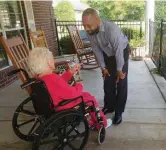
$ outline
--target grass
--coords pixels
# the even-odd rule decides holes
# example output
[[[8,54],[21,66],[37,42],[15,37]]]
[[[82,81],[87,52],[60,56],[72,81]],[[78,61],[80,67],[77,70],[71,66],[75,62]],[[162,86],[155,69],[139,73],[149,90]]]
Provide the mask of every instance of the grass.
[[[153,74],[156,74],[161,76],[161,74],[157,68],[154,68],[149,71]]]

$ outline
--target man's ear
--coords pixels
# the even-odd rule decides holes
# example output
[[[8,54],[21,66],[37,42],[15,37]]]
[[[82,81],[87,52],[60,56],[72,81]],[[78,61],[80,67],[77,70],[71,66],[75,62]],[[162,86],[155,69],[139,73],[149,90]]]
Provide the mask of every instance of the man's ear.
[[[97,23],[99,26],[100,22],[100,18],[99,17],[95,18],[97,19]]]

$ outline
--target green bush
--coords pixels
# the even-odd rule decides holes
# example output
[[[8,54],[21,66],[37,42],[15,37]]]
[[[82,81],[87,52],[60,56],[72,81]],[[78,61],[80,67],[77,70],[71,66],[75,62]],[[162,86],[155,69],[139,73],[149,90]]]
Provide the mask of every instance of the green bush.
[[[142,38],[140,39],[132,39],[129,41],[131,49],[132,48],[141,47],[145,45],[144,39]]]
[[[122,27],[121,30],[124,34],[128,37],[129,41],[133,39],[136,39],[134,40],[139,39],[140,39],[140,30],[139,28],[136,29],[128,27]],[[142,36],[141,34],[142,37],[141,38],[144,38],[145,34],[142,30]]]
[[[57,20],[66,21],[75,20],[75,13],[72,3],[68,1],[64,0],[60,2],[54,9],[54,13]]]
[[[62,54],[73,54],[74,53],[74,49],[72,41],[70,37],[71,36],[64,36],[66,37],[62,37],[59,42],[60,48]]]

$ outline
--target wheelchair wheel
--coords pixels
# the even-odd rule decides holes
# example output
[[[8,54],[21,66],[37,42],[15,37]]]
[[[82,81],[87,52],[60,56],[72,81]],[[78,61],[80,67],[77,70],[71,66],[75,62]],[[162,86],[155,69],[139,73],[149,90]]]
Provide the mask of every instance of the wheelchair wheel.
[[[39,118],[36,114],[32,104],[32,100],[31,97],[29,97],[23,101],[17,108],[14,113],[12,122],[12,126],[15,133],[20,139],[27,141],[33,141],[33,134],[34,132],[37,128],[41,122],[41,120],[39,120]]]
[[[88,140],[89,134],[88,123],[85,117],[75,110],[70,110],[70,111],[63,113],[58,113],[54,115],[48,120],[45,123],[36,133],[36,136],[33,144],[33,148],[32,150],[77,150],[82,150],[85,146]],[[50,134],[47,138],[43,138],[44,134],[50,132]],[[78,124],[78,118],[82,118],[79,120],[80,122],[79,126]]]
[[[98,132],[97,140],[99,145],[103,144],[105,139],[106,133],[106,131],[104,125],[101,125],[101,126]]]

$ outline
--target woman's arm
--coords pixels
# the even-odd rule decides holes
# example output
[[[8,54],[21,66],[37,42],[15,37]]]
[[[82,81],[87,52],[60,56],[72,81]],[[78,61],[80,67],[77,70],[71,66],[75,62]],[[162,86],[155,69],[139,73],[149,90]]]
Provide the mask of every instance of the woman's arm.
[[[83,88],[82,84],[79,83],[74,86],[70,86],[66,81],[61,78],[60,77],[57,81],[56,79],[56,83],[52,83],[57,86],[55,93],[57,95],[61,98],[64,99],[72,99],[77,97],[81,95],[82,95]]]
[[[71,81],[71,79],[73,76],[72,72],[69,70],[68,70],[62,74],[61,77],[62,79],[63,77],[63,81],[64,79],[67,83],[70,79]]]
[[[78,63],[74,63],[74,66],[70,69],[68,70],[63,74],[60,76],[67,82],[71,79],[74,74],[80,70],[80,64]]]

